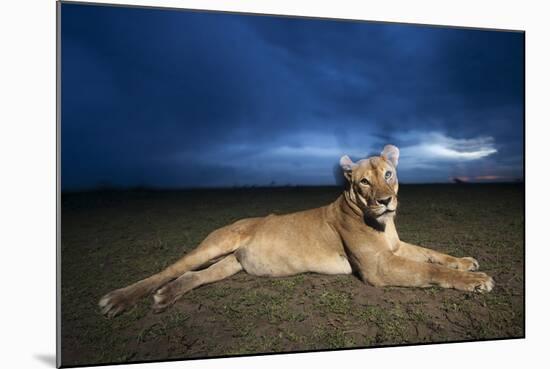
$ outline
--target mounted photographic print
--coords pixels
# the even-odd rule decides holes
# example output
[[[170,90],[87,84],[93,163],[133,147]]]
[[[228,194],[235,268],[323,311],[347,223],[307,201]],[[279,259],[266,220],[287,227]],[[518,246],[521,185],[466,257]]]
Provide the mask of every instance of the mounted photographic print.
[[[58,364],[64,367],[268,354],[517,338],[524,338],[525,317],[524,290],[524,31],[515,31],[176,9],[60,2],[58,6],[59,201],[58,210]]]

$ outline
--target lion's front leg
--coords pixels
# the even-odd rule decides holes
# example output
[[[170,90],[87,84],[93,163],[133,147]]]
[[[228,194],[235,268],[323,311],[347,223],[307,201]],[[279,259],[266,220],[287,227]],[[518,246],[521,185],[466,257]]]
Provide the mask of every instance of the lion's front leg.
[[[364,280],[374,285],[385,286],[422,287],[438,286],[446,288],[452,288],[465,291],[488,292],[492,290],[494,286],[494,280],[485,273],[455,270],[440,265],[418,261],[411,260],[389,252],[377,254],[376,267],[363,270],[361,274]]]
[[[474,271],[479,268],[479,264],[476,259],[469,257],[458,258],[426,248],[403,242],[400,242],[400,246],[394,255],[400,256],[413,261],[439,264],[448,268],[455,269],[462,271]]]

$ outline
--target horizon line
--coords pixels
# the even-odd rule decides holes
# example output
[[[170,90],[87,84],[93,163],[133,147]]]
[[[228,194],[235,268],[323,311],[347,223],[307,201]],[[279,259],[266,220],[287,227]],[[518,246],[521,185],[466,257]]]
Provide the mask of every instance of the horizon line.
[[[286,185],[269,185],[264,185],[221,186],[187,187],[173,187],[151,186],[110,186],[75,189],[61,189],[61,193],[105,192],[144,191],[142,192],[183,191],[212,190],[242,190],[265,189],[285,189],[308,188],[334,188],[343,187],[343,185],[337,184],[328,184],[310,185],[306,184]],[[445,185],[461,186],[480,185],[513,185],[524,184],[524,179],[520,179],[513,181],[504,181],[452,182],[410,182],[400,183],[400,186]]]

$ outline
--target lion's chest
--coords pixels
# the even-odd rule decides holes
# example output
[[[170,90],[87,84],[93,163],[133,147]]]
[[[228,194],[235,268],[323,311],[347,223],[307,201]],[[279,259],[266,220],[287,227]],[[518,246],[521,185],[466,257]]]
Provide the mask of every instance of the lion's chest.
[[[396,252],[399,249],[400,241],[396,230],[393,221],[391,223],[389,222],[386,227],[385,234],[386,243],[392,252]]]

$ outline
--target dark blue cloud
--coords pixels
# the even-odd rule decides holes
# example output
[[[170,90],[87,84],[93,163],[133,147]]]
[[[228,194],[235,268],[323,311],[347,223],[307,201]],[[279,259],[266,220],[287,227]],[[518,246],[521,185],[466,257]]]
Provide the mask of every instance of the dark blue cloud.
[[[379,151],[386,142],[401,146],[403,158],[399,176],[403,182],[446,181],[453,177],[516,179],[523,174],[523,33],[514,33],[389,24],[133,8],[62,4],[62,189],[92,188],[99,185],[177,187],[263,185],[275,182],[279,184],[334,184],[333,166],[344,153],[356,158]]]

